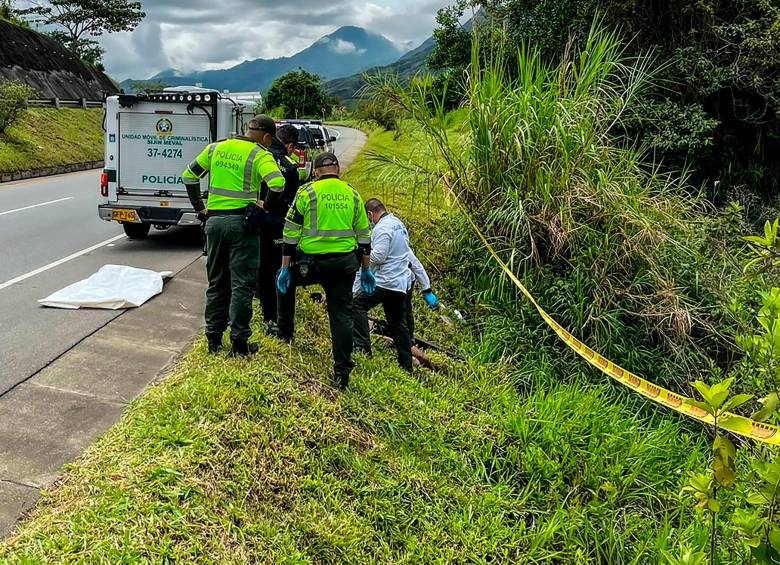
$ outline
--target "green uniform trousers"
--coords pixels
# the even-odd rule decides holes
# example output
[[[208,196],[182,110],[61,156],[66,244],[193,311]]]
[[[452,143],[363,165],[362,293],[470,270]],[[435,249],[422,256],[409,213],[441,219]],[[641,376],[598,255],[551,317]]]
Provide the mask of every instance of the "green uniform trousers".
[[[314,256],[315,262],[309,269],[306,277],[301,276],[299,268],[294,265],[291,269],[292,282],[288,292],[278,295],[278,323],[280,338],[292,340],[294,332],[295,302],[296,287],[314,284],[321,284],[325,292],[330,326],[335,376],[345,387],[354,364],[352,360],[353,336],[353,322],[352,287],[359,265],[355,252],[343,254],[330,254],[326,256]]]
[[[205,318],[207,335],[222,335],[230,323],[231,331],[231,339],[248,340],[251,335],[252,303],[257,283],[257,275],[259,264],[259,241],[256,233],[248,233],[243,229],[243,215],[209,217],[206,223],[207,271],[209,284],[206,294]]]

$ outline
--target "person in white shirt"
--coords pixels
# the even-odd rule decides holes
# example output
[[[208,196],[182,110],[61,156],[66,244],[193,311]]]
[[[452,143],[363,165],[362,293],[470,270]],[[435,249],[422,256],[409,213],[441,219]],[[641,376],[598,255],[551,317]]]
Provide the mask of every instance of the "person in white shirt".
[[[413,370],[411,334],[407,325],[406,307],[407,295],[413,283],[410,267],[412,253],[410,249],[408,232],[404,224],[395,216],[387,211],[383,203],[375,197],[367,201],[365,205],[369,220],[374,224],[371,239],[370,267],[374,273],[376,280],[376,291],[370,297],[360,291],[355,295],[353,303],[354,347],[356,351],[371,355],[371,348],[368,319],[368,311],[381,304],[384,310],[390,333],[395,345],[399,365],[409,373]]]

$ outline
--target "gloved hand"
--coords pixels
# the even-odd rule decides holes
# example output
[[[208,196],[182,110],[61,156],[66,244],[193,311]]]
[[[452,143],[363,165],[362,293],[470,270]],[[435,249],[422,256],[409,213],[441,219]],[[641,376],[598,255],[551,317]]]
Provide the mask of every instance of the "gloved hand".
[[[282,294],[286,294],[290,288],[291,282],[291,275],[290,271],[288,267],[281,267],[277,275],[276,280],[276,287],[278,291]]]
[[[203,209],[203,210],[197,212],[197,216],[199,220],[200,220],[202,224],[205,224],[207,219],[207,209]]]
[[[361,270],[361,274],[360,279],[362,292],[368,296],[373,295],[376,289],[376,280],[374,275],[370,268],[365,268]]]
[[[423,292],[423,298],[431,310],[435,310],[439,308],[439,301],[435,294],[433,293],[432,289],[428,289]]]

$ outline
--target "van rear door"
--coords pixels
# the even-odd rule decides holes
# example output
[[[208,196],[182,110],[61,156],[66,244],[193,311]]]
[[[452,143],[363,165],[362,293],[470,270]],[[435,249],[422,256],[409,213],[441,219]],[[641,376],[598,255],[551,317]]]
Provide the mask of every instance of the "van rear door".
[[[142,103],[130,110],[118,113],[118,195],[145,196],[187,197],[181,174],[211,140],[211,125],[209,117],[202,113],[180,113],[153,111],[144,111],[143,107],[151,105]]]

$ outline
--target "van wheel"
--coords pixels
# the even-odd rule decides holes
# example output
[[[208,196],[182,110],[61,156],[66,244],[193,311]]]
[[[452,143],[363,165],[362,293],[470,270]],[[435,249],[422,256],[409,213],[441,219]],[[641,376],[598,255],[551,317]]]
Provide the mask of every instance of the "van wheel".
[[[143,223],[123,223],[123,228],[125,233],[129,239],[143,239],[147,237],[151,228],[151,224]]]

